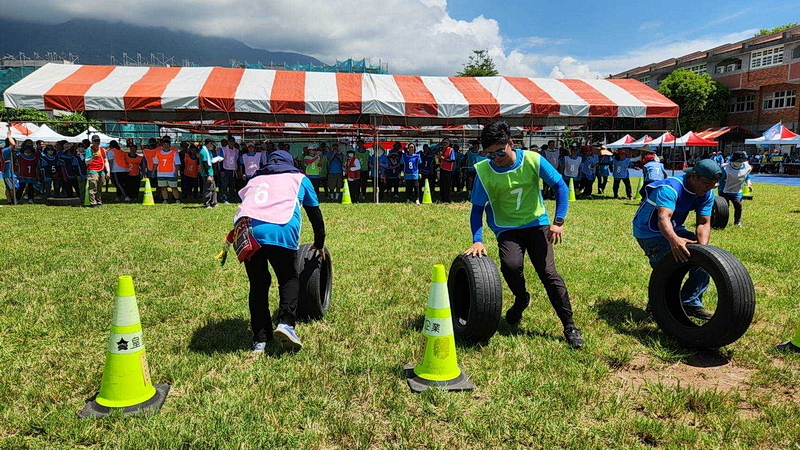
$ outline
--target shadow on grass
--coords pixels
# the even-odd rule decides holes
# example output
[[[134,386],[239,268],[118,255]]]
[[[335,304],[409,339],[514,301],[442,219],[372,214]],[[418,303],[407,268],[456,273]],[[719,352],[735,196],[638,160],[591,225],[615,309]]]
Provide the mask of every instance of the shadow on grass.
[[[529,329],[519,326],[512,326],[506,323],[502,318],[498,328],[497,334],[506,337],[513,337],[517,336],[530,337],[536,337],[554,341],[562,341],[564,340],[561,334],[555,333],[549,333],[541,330]]]
[[[653,321],[651,321],[643,309],[630,303],[627,299],[617,299],[608,298],[599,300],[595,306],[598,316],[618,332],[635,338],[659,358],[669,361],[680,362],[695,367],[716,367],[728,364],[730,357],[717,350],[693,350],[682,347],[673,339],[662,332]]]
[[[237,352],[250,347],[252,339],[252,334],[249,328],[249,322],[241,318],[230,318],[218,320],[210,320],[194,332],[188,347],[191,351],[204,354],[227,353]]]

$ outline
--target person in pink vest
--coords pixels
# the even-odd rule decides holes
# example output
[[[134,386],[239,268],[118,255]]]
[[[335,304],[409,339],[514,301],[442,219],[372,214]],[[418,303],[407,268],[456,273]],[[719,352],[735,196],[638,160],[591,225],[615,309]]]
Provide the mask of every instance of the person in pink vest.
[[[228,234],[227,242],[234,244],[238,259],[244,263],[250,284],[249,303],[253,336],[252,350],[253,354],[263,354],[267,343],[274,338],[281,343],[284,349],[295,351],[302,348],[302,343],[294,330],[299,292],[299,279],[295,264],[295,259],[299,244],[301,221],[300,204],[304,208],[314,231],[314,240],[312,250],[317,250],[317,258],[324,258],[325,227],[317,196],[311,182],[293,163],[293,156],[285,150],[274,150],[269,156],[265,167],[257,171],[255,175],[239,193],[242,202],[234,218],[234,229]],[[273,332],[268,297],[272,278],[269,271],[270,264],[277,278],[279,295],[278,324]]]
[[[220,156],[224,157],[221,164],[222,168],[220,177],[220,196],[223,204],[228,204],[232,201],[235,201],[236,193],[235,181],[238,177],[238,164],[239,150],[234,147],[235,141],[233,138],[221,140]]]

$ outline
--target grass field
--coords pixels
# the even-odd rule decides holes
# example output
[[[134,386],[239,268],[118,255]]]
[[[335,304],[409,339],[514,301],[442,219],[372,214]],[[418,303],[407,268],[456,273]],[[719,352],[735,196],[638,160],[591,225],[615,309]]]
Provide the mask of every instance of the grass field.
[[[458,346],[458,359],[477,387],[472,393],[409,393],[401,366],[419,363],[423,350],[420,332],[433,264],[449,262],[470,245],[467,204],[422,206],[401,204],[323,205],[335,274],[332,307],[324,320],[297,326],[306,347],[298,354],[285,354],[270,346],[262,359],[249,359],[248,287],[244,269],[233,261],[221,269],[214,259],[236,208],[231,205],[205,211],[192,205],[113,205],[97,209],[26,206],[0,208],[3,227],[0,289],[0,448],[409,448],[800,448],[800,357],[775,353],[774,346],[790,337],[800,320],[800,232],[800,189],[757,184],[755,201],[745,203],[744,227],[712,232],[712,242],[742,259],[755,282],[758,304],[753,324],[741,340],[716,352],[693,352],[678,347],[643,314],[650,266],[629,232],[635,203],[607,198],[572,203],[563,242],[556,249],[556,262],[570,289],[577,324],[583,329],[586,347],[571,351],[562,339],[560,325],[530,265],[525,269],[533,303],[516,329],[501,322],[499,333],[485,346]],[[153,382],[173,385],[165,406],[157,415],[83,420],[75,415],[99,388],[117,278],[125,273],[134,276]],[[493,238],[486,238],[490,255],[498,261]],[[302,241],[311,241],[311,227],[305,222]],[[277,306],[277,288],[272,287],[273,308]]]

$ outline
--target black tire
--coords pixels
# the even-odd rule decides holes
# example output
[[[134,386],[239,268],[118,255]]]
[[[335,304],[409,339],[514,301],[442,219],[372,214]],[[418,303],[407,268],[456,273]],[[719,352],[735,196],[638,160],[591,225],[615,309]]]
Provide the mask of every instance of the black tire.
[[[77,197],[65,198],[50,197],[46,199],[46,204],[49,206],[80,206],[83,204],[83,200]]]
[[[711,217],[711,227],[714,229],[725,229],[729,220],[729,205],[728,200],[720,196],[715,196]]]
[[[324,248],[325,258],[323,262],[310,251],[311,244],[302,244],[297,251],[295,263],[299,278],[299,293],[296,317],[301,320],[313,320],[322,319],[329,308],[331,299],[333,274],[331,257],[327,247]]]
[[[751,324],[755,309],[755,293],[752,281],[747,270],[736,257],[724,250],[714,246],[691,244],[688,247],[691,255],[687,263],[677,262],[669,252],[658,262],[651,275],[649,285],[649,297],[654,319],[663,332],[674,338],[683,346],[693,348],[719,348],[733,343],[743,335]],[[695,324],[684,312],[680,298],[680,291],[684,277],[693,266],[699,266],[709,273],[716,287],[718,294],[718,303],[712,318],[702,325]]]
[[[502,305],[502,287],[498,269],[492,259],[487,256],[481,257],[476,257],[460,254],[453,262],[450,268],[448,278],[448,291],[450,302],[454,333],[461,340],[472,343],[487,342],[497,331],[501,315]]]

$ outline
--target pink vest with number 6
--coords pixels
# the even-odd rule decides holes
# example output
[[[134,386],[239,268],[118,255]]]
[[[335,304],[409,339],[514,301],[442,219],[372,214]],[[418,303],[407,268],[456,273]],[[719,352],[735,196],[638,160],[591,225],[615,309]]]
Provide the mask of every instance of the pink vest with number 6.
[[[242,217],[249,217],[253,219],[268,223],[283,225],[290,221],[298,204],[298,194],[304,175],[300,173],[285,173],[283,174],[260,175],[251,179],[244,188],[239,191],[239,195],[242,201],[234,218],[234,224]]]

